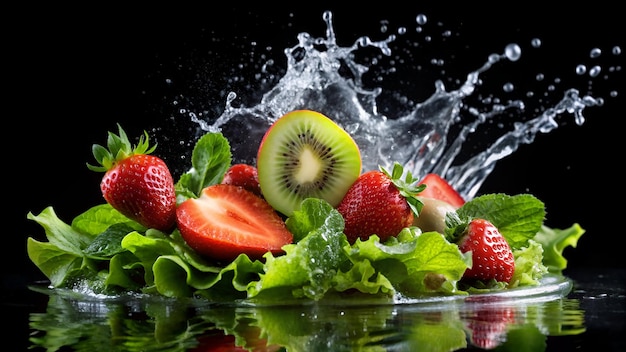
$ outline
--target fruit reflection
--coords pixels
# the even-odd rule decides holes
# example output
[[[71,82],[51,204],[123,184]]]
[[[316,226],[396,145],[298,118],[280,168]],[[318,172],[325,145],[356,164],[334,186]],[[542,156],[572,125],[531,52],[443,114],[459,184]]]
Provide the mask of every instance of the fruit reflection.
[[[557,295],[530,299],[502,299],[493,295],[475,295],[463,300],[423,302],[416,304],[383,304],[376,302],[354,305],[347,302],[334,301],[276,306],[217,305],[199,301],[183,302],[179,300],[122,298],[107,300],[95,300],[45,291],[50,295],[46,313],[31,313],[30,322],[32,348],[40,347],[52,350],[64,348],[97,350],[107,346],[115,350],[127,351],[156,348],[174,351],[219,351],[222,346],[227,350],[274,351],[353,350],[399,350],[456,351],[470,348],[508,350],[515,350],[522,346],[533,346],[535,351],[545,349],[547,336],[577,335],[585,332],[584,315],[577,300],[564,298]]]

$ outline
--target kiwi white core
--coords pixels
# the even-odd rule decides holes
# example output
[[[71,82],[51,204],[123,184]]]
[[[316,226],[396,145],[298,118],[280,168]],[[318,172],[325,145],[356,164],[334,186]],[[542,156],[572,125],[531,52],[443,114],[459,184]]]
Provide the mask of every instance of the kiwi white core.
[[[264,197],[273,208],[287,216],[291,216],[294,210],[298,209],[303,200],[310,197],[324,199],[333,206],[337,206],[349,188],[360,175],[362,166],[359,148],[349,134],[329,118],[317,112],[306,110],[298,110],[287,113],[277,120],[267,131],[261,143],[257,158],[257,167],[260,187]]]
[[[317,176],[320,172],[322,168],[322,164],[309,147],[305,147],[300,154],[300,158],[301,162],[300,166],[294,175],[297,182],[302,183],[302,184],[307,183],[314,182]]]

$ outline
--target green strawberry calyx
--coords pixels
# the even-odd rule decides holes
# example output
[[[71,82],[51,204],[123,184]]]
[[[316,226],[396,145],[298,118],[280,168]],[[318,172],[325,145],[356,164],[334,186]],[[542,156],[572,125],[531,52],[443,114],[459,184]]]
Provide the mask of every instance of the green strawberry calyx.
[[[94,144],[92,147],[92,152],[96,160],[100,164],[98,166],[87,163],[87,166],[90,170],[98,172],[105,172],[112,168],[116,163],[129,157],[134,155],[149,154],[153,152],[157,145],[155,144],[150,147],[148,134],[145,130],[137,144],[133,146],[119,123],[117,125],[119,130],[118,134],[111,132],[108,133],[107,144],[107,148],[98,144]]]
[[[382,166],[379,166],[380,171],[390,178],[392,182],[399,192],[406,200],[410,208],[416,217],[418,216],[423,207],[423,203],[417,198],[417,194],[421,192],[425,189],[426,185],[422,184],[418,186],[418,179],[413,176],[410,171],[405,171],[402,165],[395,161],[391,172]]]
[[[465,216],[462,219],[457,212],[448,212],[445,217],[445,221],[446,227],[444,237],[451,243],[457,243],[460,239],[465,233],[472,219],[472,218]]]

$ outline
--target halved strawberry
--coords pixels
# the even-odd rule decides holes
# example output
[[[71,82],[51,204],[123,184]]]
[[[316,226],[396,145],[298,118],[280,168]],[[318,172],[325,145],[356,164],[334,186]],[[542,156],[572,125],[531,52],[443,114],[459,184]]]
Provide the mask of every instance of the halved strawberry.
[[[226,172],[221,183],[224,184],[229,184],[233,185],[240,186],[260,196],[261,196],[261,191],[259,183],[258,174],[257,168],[252,165],[241,163],[233,164]]]
[[[265,200],[245,189],[237,186],[224,184],[216,184],[205,188],[198,199],[191,198],[180,204],[176,211],[176,218],[179,230],[183,238],[191,248],[203,255],[218,260],[231,261],[243,253],[254,259],[260,259],[265,253],[282,254],[282,246],[292,242],[293,236],[287,229],[283,220]]]
[[[429,173],[424,176],[419,182],[419,184],[425,184],[426,188],[418,195],[421,197],[433,198],[446,202],[456,208],[461,207],[465,202],[462,196],[443,178],[437,174]]]
[[[149,228],[153,228],[165,231],[171,230],[175,224],[176,197],[174,181],[168,167],[163,160],[151,154],[157,146],[155,145],[149,148],[148,135],[145,131],[136,146],[132,146],[124,130],[118,123],[119,135],[110,132],[107,141],[107,148],[97,144],[93,144],[92,151],[100,166],[86,165],[90,170],[98,172],[105,172],[100,185],[103,196],[111,206],[127,217]]]
[[[423,204],[415,197],[423,187],[418,186],[409,172],[402,178],[404,172],[401,164],[395,163],[391,173],[381,167],[380,171],[374,170],[361,174],[349,189],[337,207],[338,212],[344,217],[345,223],[344,233],[350,243],[354,243],[358,237],[365,240],[372,234],[377,234],[382,242],[392,236],[396,236],[402,229],[412,225],[415,214],[419,212]]]

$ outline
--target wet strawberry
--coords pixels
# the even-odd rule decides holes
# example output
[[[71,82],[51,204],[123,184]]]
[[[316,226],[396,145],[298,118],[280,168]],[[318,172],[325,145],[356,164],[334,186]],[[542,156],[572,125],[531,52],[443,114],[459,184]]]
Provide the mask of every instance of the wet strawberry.
[[[484,219],[474,219],[470,221],[462,235],[457,242],[460,250],[464,253],[471,251],[473,265],[464,272],[463,279],[475,279],[485,281],[494,280],[509,283],[513,275],[515,267],[514,258],[510,246],[495,226],[490,222]]]
[[[358,237],[365,240],[372,234],[377,234],[382,242],[392,236],[396,236],[403,228],[411,226],[415,215],[421,210],[422,204],[415,196],[422,190],[424,186],[417,186],[411,174],[407,173],[406,177],[402,178],[404,170],[400,164],[396,163],[391,174],[383,168],[379,171],[375,170],[364,173],[355,181],[337,207],[338,212],[344,217],[345,223],[344,231],[350,243],[354,243]]]
[[[151,154],[157,146],[149,147],[147,131],[140,139],[136,146],[132,146],[126,134],[118,124],[119,135],[110,132],[107,142],[108,149],[96,143],[92,148],[93,154],[100,166],[87,165],[89,169],[99,172],[105,172],[100,185],[102,195],[111,206],[127,217],[149,228],[153,228],[165,231],[171,230],[175,224],[176,197],[173,178],[168,167],[163,160]]]
[[[431,198],[446,202],[456,208],[461,207],[465,202],[462,196],[443,178],[437,174],[429,173],[424,176],[419,182],[419,184],[425,184],[426,188],[418,195],[421,197]]]
[[[240,186],[260,196],[261,196],[261,191],[259,183],[257,168],[252,165],[241,163],[233,164],[226,172],[221,183],[224,184],[229,184],[233,185]]]

